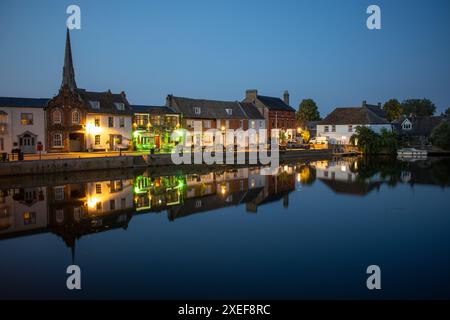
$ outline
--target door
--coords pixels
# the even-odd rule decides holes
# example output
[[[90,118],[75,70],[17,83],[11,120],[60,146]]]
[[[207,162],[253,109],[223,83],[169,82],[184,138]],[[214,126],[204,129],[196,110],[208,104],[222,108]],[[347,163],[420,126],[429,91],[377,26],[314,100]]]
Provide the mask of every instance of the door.
[[[160,136],[158,135],[156,136],[155,137],[155,144],[157,149],[160,149]]]
[[[82,151],[82,146],[84,138],[83,134],[79,133],[71,133],[69,136],[69,146],[70,152],[78,152]]]
[[[36,153],[36,140],[35,136],[28,133],[26,133],[21,136],[19,136],[19,144],[20,150],[24,153]]]

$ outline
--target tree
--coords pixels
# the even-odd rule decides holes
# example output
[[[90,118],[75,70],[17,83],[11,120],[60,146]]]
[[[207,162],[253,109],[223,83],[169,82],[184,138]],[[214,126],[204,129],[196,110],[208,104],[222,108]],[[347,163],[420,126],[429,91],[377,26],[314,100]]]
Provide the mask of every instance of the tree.
[[[397,99],[391,99],[385,103],[382,109],[386,112],[388,121],[393,121],[399,119],[403,113],[402,105],[400,103]]]
[[[402,105],[403,113],[408,116],[410,115],[414,115],[420,117],[427,116],[431,116],[435,113],[436,109],[436,107],[433,102],[428,99],[409,99],[404,101],[403,100]]]
[[[396,154],[399,147],[399,137],[397,133],[392,131],[389,131],[385,129],[383,129],[382,128],[380,137],[381,139],[381,146],[384,150],[390,154]]]
[[[368,154],[375,154],[379,152],[381,145],[381,137],[368,127],[364,127],[358,126],[355,130],[355,134],[350,138],[350,142],[355,146],[357,146],[361,150],[363,154],[367,155]]]
[[[448,107],[444,113],[445,116],[450,116],[450,106],[449,109]]]
[[[308,121],[316,121],[321,120],[320,113],[319,113],[317,105],[313,99],[303,99],[299,106],[299,109],[296,115],[297,121],[300,126],[302,126]]]
[[[434,145],[435,145],[444,149],[450,150],[450,123],[446,121],[442,121],[433,131],[431,135],[431,139]]]

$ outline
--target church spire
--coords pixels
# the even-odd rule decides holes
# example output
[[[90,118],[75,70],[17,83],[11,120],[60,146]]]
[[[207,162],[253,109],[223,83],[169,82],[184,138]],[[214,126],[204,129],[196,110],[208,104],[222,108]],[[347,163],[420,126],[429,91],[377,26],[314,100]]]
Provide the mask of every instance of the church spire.
[[[73,91],[77,88],[75,80],[75,74],[73,64],[71,46],[69,29],[67,29],[66,42],[65,51],[65,55],[63,71],[63,77],[61,87],[62,89],[65,85],[66,86],[71,90]]]

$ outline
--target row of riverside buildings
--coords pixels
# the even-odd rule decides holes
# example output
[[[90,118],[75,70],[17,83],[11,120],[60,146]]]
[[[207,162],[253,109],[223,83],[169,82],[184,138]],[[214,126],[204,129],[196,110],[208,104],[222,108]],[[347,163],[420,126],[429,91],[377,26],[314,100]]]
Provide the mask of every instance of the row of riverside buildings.
[[[132,105],[128,100],[125,92],[117,93],[107,92],[94,92],[79,88],[76,83],[71,47],[70,34],[67,29],[62,82],[58,94],[50,99],[39,99],[0,97],[0,153],[8,153],[15,149],[25,153],[36,153],[40,145],[43,151],[48,153],[71,152],[129,150],[145,151],[153,149],[169,152],[184,136],[184,130],[204,132],[209,129],[218,129],[225,135],[228,130],[269,129],[269,137],[273,129],[282,132],[286,139],[296,139],[296,131],[295,111],[289,104],[289,94],[286,90],[282,98],[262,96],[255,90],[247,90],[245,98],[241,101],[220,101],[187,98],[168,95],[165,106]],[[200,142],[204,146],[210,144],[205,135]],[[171,133],[180,131],[180,138],[176,139]]]

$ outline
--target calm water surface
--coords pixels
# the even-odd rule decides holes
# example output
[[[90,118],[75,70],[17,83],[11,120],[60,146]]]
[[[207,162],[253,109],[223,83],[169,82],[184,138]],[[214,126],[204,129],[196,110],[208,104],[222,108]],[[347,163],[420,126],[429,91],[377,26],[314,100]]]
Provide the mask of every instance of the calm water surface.
[[[143,172],[91,173],[83,175],[34,177],[0,181],[0,298],[154,298],[158,299],[237,298],[273,299],[324,298],[354,298],[369,299],[392,298],[450,298],[450,161],[436,159],[411,163],[392,160],[341,159],[298,163],[280,166],[278,176],[261,176],[259,168],[219,169],[215,171],[189,172]],[[382,274],[382,290],[374,293],[366,289],[366,268],[371,264],[380,265]],[[80,265],[82,272],[82,291],[74,292],[66,289],[66,267],[72,264]]]

